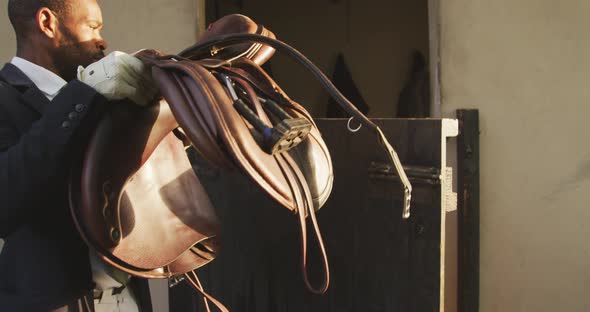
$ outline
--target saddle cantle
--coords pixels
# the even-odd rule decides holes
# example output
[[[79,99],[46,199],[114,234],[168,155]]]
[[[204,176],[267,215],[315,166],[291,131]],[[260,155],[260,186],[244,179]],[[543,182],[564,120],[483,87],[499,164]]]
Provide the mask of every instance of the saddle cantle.
[[[241,42],[236,44],[215,46],[207,50],[194,50],[190,53],[186,53],[182,56],[192,59],[198,60],[208,58],[212,58],[230,61],[242,57],[247,58],[260,65],[262,65],[271,58],[275,50],[269,46],[254,42]],[[269,30],[262,25],[256,23],[247,16],[238,14],[231,14],[223,17],[208,26],[206,31],[199,39],[200,42],[207,41],[226,34],[256,34],[275,39],[275,35]]]

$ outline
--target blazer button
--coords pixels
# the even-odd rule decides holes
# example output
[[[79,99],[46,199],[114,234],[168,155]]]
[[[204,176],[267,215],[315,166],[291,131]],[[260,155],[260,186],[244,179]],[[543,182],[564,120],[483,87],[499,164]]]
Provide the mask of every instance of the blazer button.
[[[78,104],[74,106],[76,107],[74,108],[76,112],[81,113],[83,110],[84,112],[85,106],[84,104]]]
[[[61,126],[64,129],[69,129],[71,125],[72,124],[68,121],[64,121]]]
[[[78,117],[78,114],[75,112],[70,112],[68,116],[69,119],[73,121],[74,120]]]

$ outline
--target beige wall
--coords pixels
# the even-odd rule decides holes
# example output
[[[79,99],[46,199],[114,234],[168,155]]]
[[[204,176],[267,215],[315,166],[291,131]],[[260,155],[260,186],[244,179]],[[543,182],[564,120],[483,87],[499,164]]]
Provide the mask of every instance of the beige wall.
[[[194,0],[130,0],[118,1],[110,0],[102,1],[98,0],[103,12],[104,26],[102,33],[108,44],[108,51],[118,50],[131,53],[143,48],[151,48],[158,49],[164,52],[175,53],[194,43],[197,37],[197,6],[200,1]],[[15,42],[12,28],[8,20],[6,9],[8,0],[0,0],[0,43],[0,63],[8,62],[15,52]]]
[[[2,64],[10,60],[10,59],[14,54],[16,50],[14,33],[9,21],[7,14],[7,6],[8,0],[0,0],[0,58],[0,64]]]
[[[197,37],[197,0],[128,0],[120,1],[106,0],[99,2],[103,10],[103,16],[105,24],[103,35],[107,41],[110,50],[117,49],[127,52],[132,52],[144,48],[153,48],[169,53],[177,53],[194,43]]]
[[[479,108],[481,116],[481,312],[546,311],[590,311],[590,185],[590,149],[588,124],[590,95],[590,39],[588,35],[590,2],[582,0],[559,1],[537,0],[494,0],[449,0],[441,2],[442,109],[446,116],[453,116],[456,108]]]

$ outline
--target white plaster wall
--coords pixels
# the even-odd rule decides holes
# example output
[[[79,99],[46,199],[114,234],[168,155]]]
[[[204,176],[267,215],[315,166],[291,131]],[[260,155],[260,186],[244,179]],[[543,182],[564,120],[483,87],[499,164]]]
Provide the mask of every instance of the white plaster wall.
[[[590,2],[582,0],[557,1],[541,0],[494,0],[441,0],[441,57],[442,107],[444,116],[453,116],[457,108],[479,108],[481,121],[481,268],[480,295],[482,312],[560,311],[575,312],[590,311],[590,226],[590,131],[588,125],[590,94],[590,39],[588,35]]]
[[[99,1],[103,12],[103,17],[105,24],[103,35],[109,46],[109,50],[117,49],[127,52],[132,52],[144,48],[152,48],[169,53],[177,53],[196,42],[198,28],[197,19],[197,8],[199,0],[127,0],[122,1],[110,0]]]
[[[99,1],[102,10],[104,22],[103,36],[107,42],[108,51],[118,50],[131,53],[143,48],[152,48],[171,53],[176,53],[196,42],[198,28],[197,19],[197,8],[199,1],[195,0],[126,0],[122,1],[110,0]],[[0,0],[0,63],[8,62],[15,52],[15,43],[13,31],[7,16],[7,0]]]

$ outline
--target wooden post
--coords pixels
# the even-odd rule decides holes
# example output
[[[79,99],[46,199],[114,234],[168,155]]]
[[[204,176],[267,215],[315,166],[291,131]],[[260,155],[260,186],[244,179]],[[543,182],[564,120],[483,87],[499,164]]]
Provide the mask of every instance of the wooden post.
[[[440,0],[428,0],[428,11],[429,43],[430,84],[431,88],[431,98],[430,117],[437,118],[441,118],[441,101],[440,68]]]
[[[458,110],[457,115],[459,122],[459,134],[457,144],[458,168],[458,191],[459,195],[458,206],[458,312],[477,312],[479,308],[479,219],[480,215],[479,202],[480,197],[479,186],[479,127],[478,110]]]
[[[196,31],[196,39],[197,39],[202,35],[206,28],[206,11],[205,0],[196,0],[196,26],[197,24]]]

